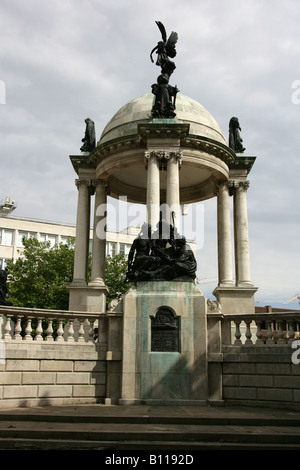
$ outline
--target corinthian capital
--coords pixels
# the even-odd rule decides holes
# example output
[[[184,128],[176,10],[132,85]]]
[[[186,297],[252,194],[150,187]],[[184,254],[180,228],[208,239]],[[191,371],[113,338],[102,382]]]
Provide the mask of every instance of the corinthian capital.
[[[244,181],[234,180],[228,180],[228,186],[230,190],[230,191],[232,195],[234,191],[239,188],[244,191],[247,191],[250,185],[250,183],[248,180]]]
[[[246,191],[247,191],[250,185],[250,183],[247,179],[246,181],[243,181],[239,182],[239,188],[241,188],[241,190]]]
[[[173,159],[174,159],[178,162],[179,166],[180,167],[181,167],[182,157],[182,152],[177,152],[171,151],[171,152],[160,150],[162,151],[149,151],[151,152],[146,151],[145,153],[146,169],[147,167],[148,161],[151,157],[155,157],[158,160],[159,164],[160,170],[166,170],[168,160]]]
[[[90,180],[80,179],[76,179],[75,182],[76,187],[78,188],[82,185],[86,185],[88,188],[91,184],[91,181]]]

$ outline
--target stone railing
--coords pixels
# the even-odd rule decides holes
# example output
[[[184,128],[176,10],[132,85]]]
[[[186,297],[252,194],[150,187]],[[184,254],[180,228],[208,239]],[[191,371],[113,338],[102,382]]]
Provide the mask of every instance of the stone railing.
[[[222,345],[234,345],[238,346],[243,345],[256,346],[269,345],[290,345],[294,340],[299,338],[300,317],[298,312],[281,312],[279,313],[274,312],[270,313],[242,314],[237,315],[231,314],[220,315],[222,324]]]
[[[17,340],[29,341],[66,342],[72,343],[77,342],[94,342],[94,330],[98,325],[99,318],[106,314],[72,311],[33,309],[20,307],[0,306],[0,320],[2,318],[2,326],[0,321],[0,340],[10,341]],[[211,335],[211,341],[215,343],[217,333],[219,343],[224,346],[229,345],[237,346],[244,345],[279,345],[290,344],[296,339],[300,338],[300,322],[299,313],[295,312],[240,314],[208,314],[208,329],[215,328],[214,339]]]
[[[73,342],[83,343],[94,342],[94,330],[98,325],[100,313],[77,312],[39,309],[34,309],[18,307],[0,306],[0,340],[9,341],[31,341],[40,342],[45,341],[50,342],[57,341],[55,342],[75,343]]]

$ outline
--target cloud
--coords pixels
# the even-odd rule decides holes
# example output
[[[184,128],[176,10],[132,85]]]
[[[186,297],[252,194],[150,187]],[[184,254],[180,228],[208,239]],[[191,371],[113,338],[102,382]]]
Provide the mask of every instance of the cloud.
[[[236,0],[201,2],[194,0],[154,0],[150,2],[142,0],[88,0],[83,2],[72,0],[41,2],[37,0],[3,0],[0,23],[1,45],[1,80],[6,84],[6,105],[0,104],[1,199],[9,195],[18,201],[16,215],[69,222],[75,222],[77,193],[74,183],[75,176],[68,155],[79,152],[85,126],[84,119],[89,116],[95,121],[97,138],[116,111],[133,98],[149,91],[157,75],[157,68],[150,62],[149,53],[161,37],[154,20],[163,21],[169,34],[173,29],[179,33],[175,71],[172,78],[182,92],[203,104],[215,118],[227,136],[229,119],[236,114],[239,118],[247,154],[256,155],[257,159],[249,177],[251,183],[248,196],[252,280],[260,284],[257,298],[270,303],[293,295],[300,290],[297,245],[299,234],[299,125],[300,105],[292,102],[293,82],[300,79],[299,0],[250,0],[244,3]],[[202,278],[216,276],[215,200],[205,202],[205,244],[200,254]]]

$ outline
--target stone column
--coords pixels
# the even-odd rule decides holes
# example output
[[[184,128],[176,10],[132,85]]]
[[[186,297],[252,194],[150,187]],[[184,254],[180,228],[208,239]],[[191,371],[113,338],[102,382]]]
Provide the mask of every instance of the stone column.
[[[249,181],[240,181],[234,183],[235,188],[234,201],[234,216],[235,238],[235,251],[236,273],[236,283],[237,287],[245,287],[252,286],[250,278],[249,244],[248,233],[248,223],[247,208],[246,193],[249,186]]]
[[[93,238],[92,263],[91,274],[91,281],[90,285],[105,285],[105,278],[106,234],[106,220],[107,200],[106,185],[103,180],[97,180],[93,182],[95,189],[95,200],[94,215]]]
[[[160,183],[159,164],[158,159],[155,152],[146,152],[145,154],[147,166],[147,218],[148,216],[147,222],[151,225],[152,231],[155,231],[157,223],[159,222],[160,200]]]
[[[88,258],[90,214],[90,180],[80,180],[81,179],[75,181],[78,189],[78,202],[77,209],[76,232],[74,264],[73,279],[72,286],[76,285],[80,286],[86,285],[87,281]]]
[[[232,252],[231,220],[230,199],[228,183],[227,181],[220,184],[218,190],[217,210],[218,214],[218,259],[219,281],[219,286],[233,286]]]
[[[167,170],[166,193],[166,204],[169,211],[169,215],[170,219],[168,222],[173,223],[172,216],[173,211],[175,215],[175,219],[174,223],[179,233],[180,231],[180,200],[179,177],[179,168],[181,161],[182,156],[181,152],[170,152],[168,156],[167,165]]]

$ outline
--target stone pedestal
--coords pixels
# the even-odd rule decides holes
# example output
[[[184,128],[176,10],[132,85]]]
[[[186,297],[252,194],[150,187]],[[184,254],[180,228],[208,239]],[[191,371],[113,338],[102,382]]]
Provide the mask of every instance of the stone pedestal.
[[[248,288],[244,287],[222,287],[218,286],[213,292],[217,300],[220,304],[222,308],[222,313],[229,314],[251,314],[255,313],[255,301],[254,296],[258,288],[252,286]]]
[[[208,399],[206,313],[206,299],[201,292],[193,283],[185,282],[157,282],[139,282],[136,287],[132,287],[124,297],[123,302],[123,347],[121,393],[120,404],[138,404],[189,405],[206,404]]]
[[[106,297],[108,293],[107,287],[103,286],[89,286],[75,287],[71,285],[68,289],[70,293],[69,300],[69,311],[77,311],[97,313],[101,313],[105,312],[106,308]]]

